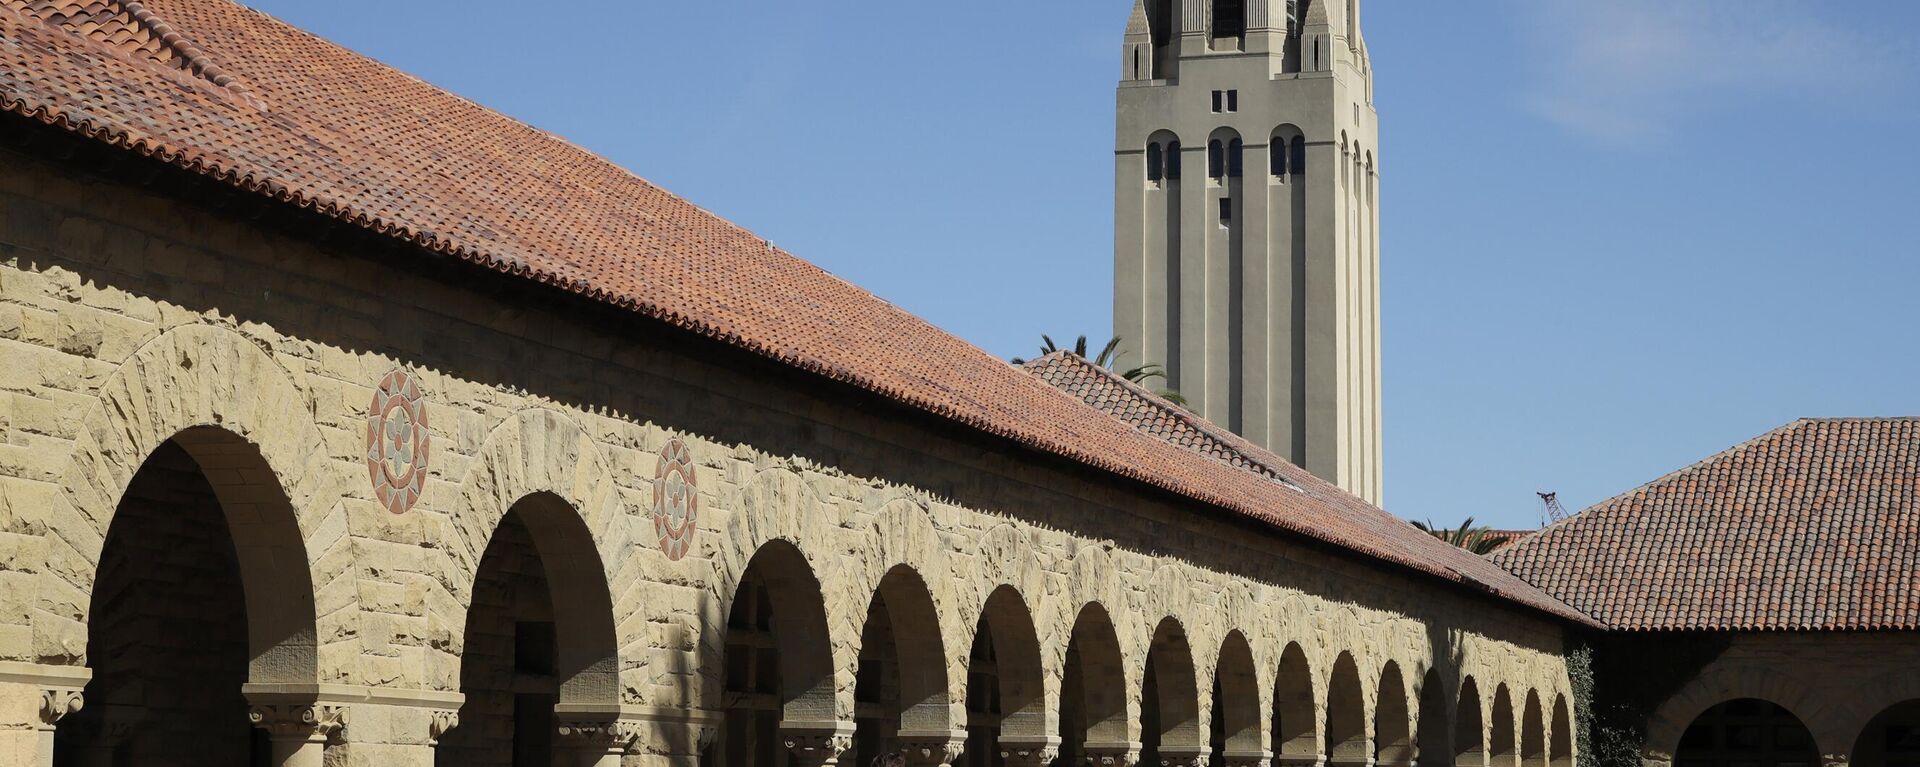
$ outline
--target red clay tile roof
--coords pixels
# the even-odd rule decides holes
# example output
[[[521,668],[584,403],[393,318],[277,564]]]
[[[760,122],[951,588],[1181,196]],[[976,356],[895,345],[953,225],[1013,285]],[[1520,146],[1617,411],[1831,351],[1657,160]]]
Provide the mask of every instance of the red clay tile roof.
[[[581,149],[226,0],[148,0],[146,26],[165,23],[209,66],[245,84],[247,91],[125,54],[114,39],[94,39],[11,7],[0,10],[0,108],[441,253],[606,302],[1029,447],[1257,519],[1273,527],[1483,591],[1579,623],[1591,620],[1505,572],[1449,549],[1357,500],[1327,501],[1277,489],[1264,478],[1206,460],[1140,433],[964,342]]]
[[[1492,556],[1495,562],[1619,630],[1912,630],[1920,623],[1920,419],[1801,420],[1564,520]]]
[[[1024,367],[1040,379],[1149,436],[1237,470],[1260,476],[1274,484],[1273,494],[1294,493],[1304,497],[1319,518],[1372,527],[1421,541],[1432,557],[1476,581],[1505,576],[1502,569],[1482,557],[1453,546],[1392,516],[1283,458],[1081,356],[1066,352],[1055,352],[1025,363]],[[1502,534],[1511,537],[1527,534],[1508,531]]]

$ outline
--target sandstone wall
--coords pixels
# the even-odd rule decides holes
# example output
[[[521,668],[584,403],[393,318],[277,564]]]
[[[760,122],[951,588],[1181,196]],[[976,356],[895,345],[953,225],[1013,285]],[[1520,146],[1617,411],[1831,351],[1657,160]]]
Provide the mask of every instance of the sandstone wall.
[[[1467,675],[1489,713],[1498,694],[1551,707],[1568,692],[1559,625],[1411,574],[1386,569],[937,423],[650,324],[572,306],[571,299],[419,255],[356,245],[318,246],[209,210],[8,152],[0,153],[0,651],[0,698],[51,687],[87,661],[88,610],[103,539],[128,482],[147,456],[187,428],[212,427],[237,439],[186,444],[226,510],[247,592],[251,699],[260,704],[319,703],[339,757],[354,765],[423,765],[460,702],[461,657],[481,556],[505,513],[528,495],[547,493],[569,512],[528,523],[546,565],[568,673],[560,694],[562,714],[613,716],[639,736],[633,761],[687,764],[719,720],[726,621],[736,587],[757,551],[781,541],[801,555],[825,633],[812,638],[827,684],[786,702],[786,721],[826,729],[854,721],[858,647],[871,601],[890,573],[906,615],[891,626],[899,641],[939,660],[927,679],[939,689],[910,716],[915,732],[963,731],[968,653],[989,595],[1010,587],[1038,662],[1032,728],[1054,738],[1069,637],[1089,604],[1111,616],[1130,740],[1137,741],[1142,675],[1156,629],[1174,621],[1194,692],[1192,731],[1210,731],[1210,692],[1225,647],[1244,647],[1246,673],[1222,705],[1253,713],[1241,743],[1271,744],[1268,713],[1296,694],[1277,685],[1283,652],[1304,658],[1314,724],[1306,747],[1324,753],[1333,669],[1343,656],[1357,672],[1365,734],[1372,738],[1381,679],[1404,679],[1408,719],[1420,720],[1424,685],[1443,684],[1449,705]],[[395,435],[370,407],[382,385],[401,398],[416,385],[431,439],[418,453],[378,449]],[[676,445],[684,447],[697,513],[691,535],[665,541],[655,517]],[[391,480],[424,470],[417,500]]]

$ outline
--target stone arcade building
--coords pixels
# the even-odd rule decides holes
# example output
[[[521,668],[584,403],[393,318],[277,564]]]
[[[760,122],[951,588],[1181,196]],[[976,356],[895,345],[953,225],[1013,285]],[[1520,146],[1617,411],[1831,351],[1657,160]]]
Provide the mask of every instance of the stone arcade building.
[[[1016,369],[577,148],[225,0],[0,0],[0,633],[0,767],[101,766],[862,765],[897,757],[914,766],[1570,765],[1579,754],[1568,643],[1609,626],[1489,561],[1447,546],[1277,456],[1071,358]]]

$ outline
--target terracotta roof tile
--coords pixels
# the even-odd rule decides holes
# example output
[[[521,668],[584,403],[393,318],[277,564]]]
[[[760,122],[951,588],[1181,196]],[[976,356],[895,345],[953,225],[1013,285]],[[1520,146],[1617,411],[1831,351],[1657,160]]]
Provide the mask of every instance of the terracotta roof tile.
[[[0,7],[0,108],[485,267],[572,291],[869,391],[960,424],[1373,558],[1475,588],[1567,619],[1588,622],[1586,617],[1497,568],[1484,567],[1354,499],[1280,490],[1265,478],[1205,459],[1147,436],[869,294],[575,146],[226,0],[148,0],[133,19],[134,4],[6,0]],[[182,71],[131,58],[125,50],[137,36],[114,6],[147,29],[166,28],[174,50],[189,51],[197,64]],[[85,6],[123,26],[102,36],[35,10],[42,5]]]
[[[1493,555],[1495,562],[1615,628],[1641,630],[1912,630],[1920,624],[1920,419],[1845,419],[1796,422],[1587,510]]]

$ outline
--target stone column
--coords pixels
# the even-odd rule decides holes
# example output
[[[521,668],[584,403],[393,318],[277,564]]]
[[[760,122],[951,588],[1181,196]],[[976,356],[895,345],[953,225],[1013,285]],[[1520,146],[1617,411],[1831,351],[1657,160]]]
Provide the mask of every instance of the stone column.
[[[798,767],[837,767],[840,757],[851,748],[855,725],[849,721],[817,724],[795,724],[781,723],[780,734],[783,744],[794,757]]]
[[[89,668],[73,666],[49,666],[20,662],[0,662],[0,767],[51,767],[53,754],[55,726],[65,717],[80,710],[84,703],[81,693],[91,676]]]
[[[253,706],[248,713],[253,725],[268,732],[271,743],[271,763],[275,767],[325,767],[326,746],[341,735],[347,726],[347,709],[343,706],[320,704],[273,704]]]

